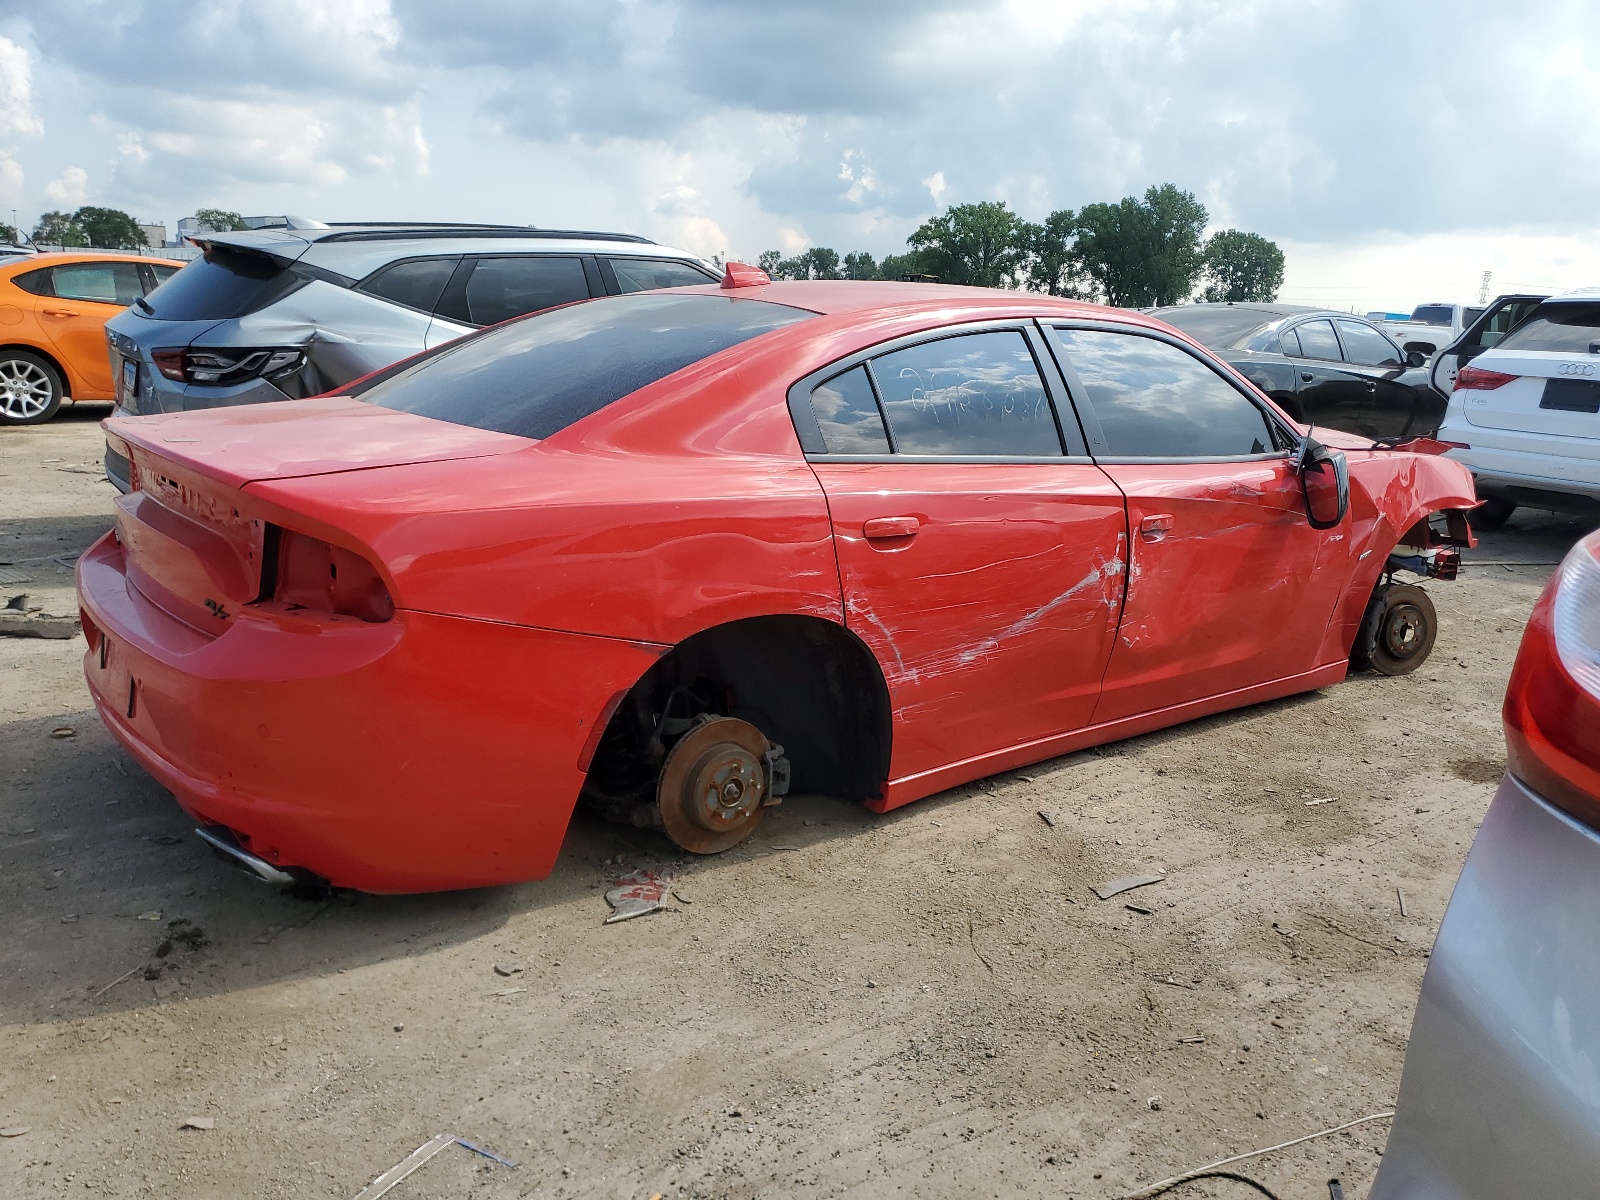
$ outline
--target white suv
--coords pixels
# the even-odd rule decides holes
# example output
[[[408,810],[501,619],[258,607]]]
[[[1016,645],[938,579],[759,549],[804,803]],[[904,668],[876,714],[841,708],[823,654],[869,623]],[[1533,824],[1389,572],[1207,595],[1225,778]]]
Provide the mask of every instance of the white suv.
[[[1519,506],[1600,516],[1600,287],[1548,297],[1499,341],[1458,372],[1438,438],[1458,445],[1448,453],[1472,469],[1485,504],[1472,515],[1476,528],[1496,528]]]

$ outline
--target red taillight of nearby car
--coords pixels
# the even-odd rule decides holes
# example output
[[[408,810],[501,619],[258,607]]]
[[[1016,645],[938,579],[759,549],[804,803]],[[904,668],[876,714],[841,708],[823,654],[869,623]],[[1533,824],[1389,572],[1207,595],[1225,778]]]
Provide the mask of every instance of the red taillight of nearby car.
[[[1600,531],[1575,545],[1543,592],[1527,626],[1511,678],[1503,711],[1510,770],[1534,791],[1592,827],[1600,828]]]
[[[1493,390],[1515,381],[1520,376],[1476,367],[1465,367],[1458,372],[1454,385],[1455,391],[1486,390]]]
[[[370,623],[391,620],[395,609],[392,599],[377,569],[356,553],[296,531],[277,528],[273,599],[283,605],[315,612],[355,617]]]

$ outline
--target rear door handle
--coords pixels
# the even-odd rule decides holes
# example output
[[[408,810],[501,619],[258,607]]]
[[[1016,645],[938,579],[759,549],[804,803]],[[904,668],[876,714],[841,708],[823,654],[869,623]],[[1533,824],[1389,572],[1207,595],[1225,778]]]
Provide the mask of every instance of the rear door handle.
[[[875,518],[866,520],[863,525],[863,535],[869,540],[908,538],[915,536],[920,527],[919,519],[914,516],[896,516]]]
[[[1156,514],[1142,518],[1139,528],[1140,535],[1143,540],[1149,542],[1157,542],[1165,540],[1171,529],[1172,519],[1171,515],[1163,514]]]
[[[1300,372],[1300,381],[1308,383],[1314,381],[1314,375],[1309,372]]]
[[[42,311],[44,315],[63,317],[70,317],[78,315],[75,310],[43,309]]]

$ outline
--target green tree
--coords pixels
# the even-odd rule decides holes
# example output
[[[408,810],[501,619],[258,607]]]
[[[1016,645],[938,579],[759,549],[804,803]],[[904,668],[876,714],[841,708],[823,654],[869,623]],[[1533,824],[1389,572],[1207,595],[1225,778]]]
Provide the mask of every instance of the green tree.
[[[23,237],[15,226],[0,222],[0,242],[6,242],[15,245],[20,245]]]
[[[1285,260],[1281,249],[1273,242],[1257,234],[1230,229],[1213,234],[1206,242],[1204,249],[1204,271],[1207,282],[1201,297],[1207,302],[1272,302],[1284,280]]]
[[[900,280],[910,276],[927,276],[939,278],[935,263],[931,255],[924,251],[913,250],[901,255],[889,255],[882,260],[878,267],[880,277],[885,280]]]
[[[1042,224],[1024,223],[1024,234],[1029,253],[1025,276],[1027,287],[1050,295],[1079,299],[1089,298],[1091,289],[1084,277],[1082,266],[1074,252],[1074,244],[1077,234],[1077,217],[1073,210],[1063,209],[1050,214]]]
[[[923,253],[931,271],[946,282],[996,288],[1007,286],[1021,274],[1027,262],[1026,223],[999,200],[952,206],[945,213],[928,220],[907,238],[908,247]]]
[[[812,278],[822,280],[836,280],[844,277],[840,269],[840,256],[834,249],[823,247],[814,247],[804,255],[808,262]]]
[[[1174,304],[1190,295],[1204,265],[1200,237],[1208,216],[1205,208],[1190,194],[1168,184],[1148,189],[1142,201],[1130,196],[1115,204],[1098,203],[1085,206],[1078,215],[1075,255],[1084,273],[1094,282],[1109,304],[1128,308]]]
[[[74,214],[73,219],[83,232],[90,247],[127,250],[144,248],[149,246],[143,231],[132,216],[119,210],[93,206],[83,206]]]
[[[809,258],[803,254],[782,260],[777,264],[776,273],[768,272],[775,279],[805,280],[810,278],[810,265]]]
[[[58,211],[50,211],[42,214],[32,233],[33,241],[45,245],[57,245],[65,247],[80,247],[88,244],[87,237],[73,215]]]
[[[845,278],[852,280],[874,280],[882,278],[878,265],[870,253],[863,251],[857,251],[845,255],[843,269]]]
[[[780,269],[783,258],[781,252],[777,250],[763,251],[758,257],[757,266],[771,278],[776,279],[780,277]]]
[[[205,229],[212,232],[224,232],[244,230],[247,228],[240,214],[236,212],[214,208],[200,208],[193,215],[193,220]]]

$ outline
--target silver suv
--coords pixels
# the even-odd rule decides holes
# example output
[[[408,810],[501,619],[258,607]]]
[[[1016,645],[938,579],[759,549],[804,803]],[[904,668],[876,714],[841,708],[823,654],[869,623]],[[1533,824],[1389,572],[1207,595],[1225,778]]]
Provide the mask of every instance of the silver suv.
[[[575,300],[642,290],[715,282],[720,274],[698,257],[630,235],[482,225],[410,224],[325,225],[296,218],[283,228],[205,234],[193,240],[205,253],[105,326],[118,404],[124,414],[146,414],[300,398],[321,393],[480,327]],[[106,474],[123,492],[129,489],[129,463],[107,448]]]

